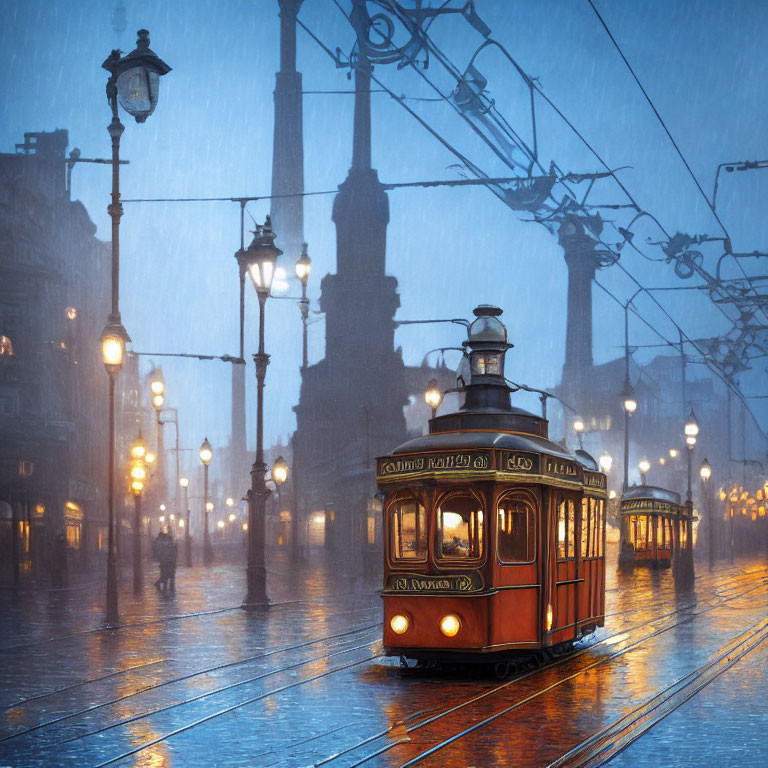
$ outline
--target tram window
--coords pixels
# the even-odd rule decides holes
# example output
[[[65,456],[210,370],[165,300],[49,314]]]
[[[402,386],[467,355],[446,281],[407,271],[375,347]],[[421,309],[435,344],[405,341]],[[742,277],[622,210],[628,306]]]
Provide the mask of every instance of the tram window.
[[[605,526],[605,503],[602,499],[596,502],[597,506],[596,532],[598,537],[598,548],[597,550],[599,558],[604,556]]]
[[[533,505],[526,499],[515,495],[501,500],[498,506],[498,536],[498,557],[503,562],[532,562],[535,557],[535,513]]]
[[[395,559],[419,560],[426,561],[427,541],[426,519],[424,507],[414,500],[404,500],[397,503],[392,512],[392,552]]]
[[[561,500],[558,505],[557,540],[557,559],[562,560],[566,559],[567,535],[567,521],[566,504],[564,500]]]
[[[567,503],[568,505],[568,545],[567,550],[569,559],[575,558],[576,519],[575,510],[575,505],[573,501],[569,499]]]
[[[645,550],[647,547],[647,516],[640,516],[637,518],[636,539],[636,550]]]
[[[483,513],[476,498],[467,494],[456,494],[445,499],[437,511],[437,555],[442,558],[461,559],[478,558],[482,555],[484,534]]]
[[[589,557],[589,535],[591,531],[590,519],[591,507],[591,499],[584,497],[582,501],[580,541],[580,554],[582,559]]]

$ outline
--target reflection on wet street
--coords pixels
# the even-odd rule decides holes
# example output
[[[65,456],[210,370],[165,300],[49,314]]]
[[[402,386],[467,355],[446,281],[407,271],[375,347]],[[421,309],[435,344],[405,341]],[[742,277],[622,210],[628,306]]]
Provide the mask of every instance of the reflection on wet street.
[[[600,754],[613,766],[768,765],[767,721],[763,703],[768,677],[768,642],[760,625],[768,612],[768,570],[763,560],[699,568],[694,579],[675,578],[673,570],[608,571],[606,626],[566,655],[498,682],[487,667],[401,669],[398,660],[383,656],[378,578],[337,588],[339,575],[318,558],[291,576],[285,562],[274,562],[270,575],[271,608],[248,613],[238,608],[244,594],[244,572],[232,565],[180,570],[175,599],[147,591],[140,599],[123,594],[123,628],[108,632],[101,626],[102,590],[98,582],[56,591],[2,592],[2,629],[0,765],[27,766],[312,766],[539,766],[583,763],[557,760],[574,748],[592,749],[591,736],[605,732],[627,749]],[[653,698],[654,724],[641,729],[641,706]],[[751,645],[738,660],[730,645],[745,637]],[[712,681],[691,695],[695,682],[711,667]]]

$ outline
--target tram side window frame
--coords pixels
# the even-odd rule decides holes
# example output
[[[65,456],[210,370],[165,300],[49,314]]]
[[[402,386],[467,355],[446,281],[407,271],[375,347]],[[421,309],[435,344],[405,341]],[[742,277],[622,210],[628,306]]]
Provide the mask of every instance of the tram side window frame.
[[[439,498],[435,505],[435,532],[433,552],[436,563],[444,564],[449,563],[453,565],[470,564],[475,565],[485,560],[487,549],[486,541],[488,525],[485,504],[481,497],[469,487],[453,489]],[[471,519],[467,522],[468,544],[468,555],[445,554],[443,550],[443,509],[446,503],[457,498],[471,498],[475,507],[471,512]],[[473,542],[469,541],[473,538],[477,539],[478,554],[471,554]]]
[[[387,511],[389,530],[389,554],[391,562],[401,564],[425,563],[427,559],[429,544],[428,520],[425,506],[415,494],[410,493],[398,497],[389,504]],[[408,557],[397,554],[402,548],[398,549],[396,538],[398,530],[402,530],[402,520],[403,508],[407,505],[413,505],[415,509],[415,515],[414,524],[420,517],[422,524],[419,530],[423,538],[423,556]],[[414,525],[414,539],[416,547],[413,552],[418,551],[417,529]]]
[[[566,562],[576,559],[576,544],[575,539],[577,530],[576,519],[576,506],[573,499],[560,494],[556,499],[557,521],[555,530],[556,538],[557,562]],[[564,538],[560,537],[562,532]]]
[[[534,495],[522,489],[515,489],[501,495],[495,504],[496,510],[496,548],[497,558],[500,563],[506,565],[530,564],[536,562],[537,552],[537,527],[536,522],[537,518],[538,502]],[[529,559],[513,559],[502,555],[502,537],[501,519],[502,506],[514,504],[519,504],[526,509],[526,525],[525,544]]]

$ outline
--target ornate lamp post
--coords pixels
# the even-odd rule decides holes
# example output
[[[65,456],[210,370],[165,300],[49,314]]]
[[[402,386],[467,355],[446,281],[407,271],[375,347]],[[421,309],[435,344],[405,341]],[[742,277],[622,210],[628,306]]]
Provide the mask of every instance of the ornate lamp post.
[[[443,396],[439,388],[437,380],[433,378],[430,381],[425,392],[425,401],[432,411],[432,419],[436,417],[437,410],[442,402]]]
[[[107,97],[112,113],[112,119],[108,129],[112,144],[112,180],[111,203],[107,208],[112,220],[112,273],[111,312],[101,338],[103,360],[110,378],[109,399],[108,542],[107,563],[106,618],[107,624],[115,624],[119,621],[114,525],[114,468],[115,456],[114,389],[116,376],[122,368],[125,346],[131,339],[122,325],[119,309],[119,224],[123,212],[120,200],[119,175],[119,144],[124,128],[118,116],[118,104],[139,122],[143,122],[153,111],[158,101],[160,76],[167,74],[172,69],[149,49],[149,34],[147,30],[139,30],[136,50],[121,58],[119,50],[113,50],[102,66],[111,74],[106,86]]]
[[[583,434],[585,430],[585,422],[580,418],[574,419],[573,426],[574,430],[578,438],[579,445],[579,449],[583,451]]]
[[[190,511],[188,501],[188,493],[189,479],[185,477],[181,477],[179,480],[179,484],[184,492],[184,496],[183,507],[185,515],[185,559],[187,567],[192,567],[191,532],[190,531]]]
[[[641,474],[641,483],[643,486],[646,485],[647,477],[647,473],[650,471],[651,465],[649,461],[645,456],[639,463],[638,468]]]
[[[213,560],[213,555],[209,531],[208,470],[213,455],[211,446],[206,436],[198,454],[204,466],[204,519],[203,542],[203,561],[206,566],[210,565]]]
[[[699,426],[692,408],[689,417],[685,424],[684,429],[685,439],[688,450],[687,479],[687,489],[686,502],[690,507],[692,504],[692,459],[694,448],[696,444],[699,431]]]
[[[626,379],[623,390],[621,395],[622,405],[624,412],[624,463],[623,490],[628,489],[629,446],[629,425],[631,417],[637,409],[637,403],[634,391],[628,379]]]
[[[302,296],[299,301],[299,305],[302,321],[303,330],[302,343],[302,371],[306,369],[308,364],[307,341],[307,328],[308,322],[309,302],[306,291],[307,284],[311,269],[311,261],[307,251],[308,248],[307,243],[303,243],[302,252],[295,266],[295,273],[301,283],[302,289]]]
[[[699,471],[703,486],[703,501],[704,511],[709,527],[708,545],[709,563],[711,569],[714,565],[715,527],[715,520],[713,512],[713,506],[711,502],[711,494],[710,481],[713,469],[705,457],[700,466]]]
[[[260,604],[267,604],[265,556],[265,504],[269,493],[265,481],[266,467],[263,454],[263,392],[269,357],[264,350],[264,330],[265,304],[270,292],[277,258],[282,252],[274,244],[275,235],[272,231],[270,217],[266,218],[265,224],[254,231],[254,239],[246,251],[240,251],[240,257],[252,280],[259,300],[259,339],[258,352],[254,355],[257,383],[257,441],[256,456],[251,471],[252,486],[247,495],[248,505],[248,545],[247,594],[244,604],[245,608]]]

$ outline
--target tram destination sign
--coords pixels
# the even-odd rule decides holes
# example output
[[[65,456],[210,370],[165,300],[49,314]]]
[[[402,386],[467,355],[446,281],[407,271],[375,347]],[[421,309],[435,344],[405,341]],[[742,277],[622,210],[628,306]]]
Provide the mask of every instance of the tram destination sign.
[[[504,452],[502,456],[502,467],[503,471],[520,474],[539,474],[540,470],[540,457],[538,454],[526,452]]]
[[[491,469],[491,459],[490,452],[484,451],[475,451],[471,452],[456,452],[397,457],[378,458],[377,473],[380,479],[416,473],[433,473],[463,471],[483,471]]]
[[[579,476],[577,466],[570,461],[548,456],[545,459],[545,474],[555,477],[564,478],[571,480],[578,480]]]
[[[395,573],[388,576],[385,591],[402,592],[436,593],[457,592],[465,593],[482,590],[483,586],[482,580],[478,573],[451,575],[399,574]]]
[[[638,512],[675,515],[679,513],[680,507],[670,502],[653,499],[644,499],[625,499],[621,501],[621,514],[628,514],[634,512]]]

